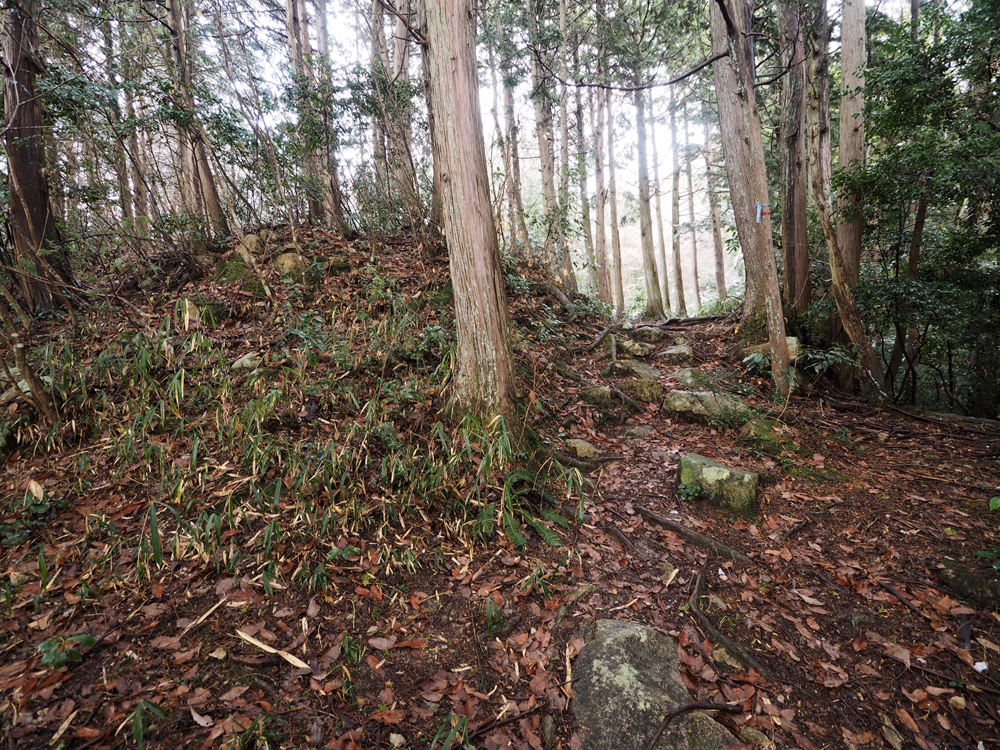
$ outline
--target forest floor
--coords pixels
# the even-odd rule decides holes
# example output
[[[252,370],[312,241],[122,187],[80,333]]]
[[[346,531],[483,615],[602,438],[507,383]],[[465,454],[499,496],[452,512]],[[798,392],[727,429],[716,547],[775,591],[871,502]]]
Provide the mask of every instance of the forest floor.
[[[9,748],[426,747],[581,747],[572,711],[572,662],[585,627],[601,617],[639,621],[675,636],[693,700],[740,703],[742,710],[717,719],[760,748],[1000,747],[1000,602],[991,561],[975,554],[1000,545],[991,498],[1000,494],[999,435],[991,427],[856,405],[818,378],[782,409],[736,354],[735,319],[664,327],[693,344],[697,366],[717,385],[786,425],[789,448],[774,457],[736,446],[738,428],[677,422],[651,404],[638,414],[603,412],[581,401],[578,376],[600,384],[608,350],[588,347],[608,324],[584,306],[568,315],[542,280],[508,274],[519,382],[528,425],[555,452],[568,437],[588,440],[609,460],[583,475],[583,524],[571,517],[580,504],[578,473],[524,462],[516,444],[520,428],[451,423],[442,413],[452,328],[446,257],[429,255],[399,237],[345,241],[317,229],[299,240],[311,261],[303,284],[283,282],[260,260],[271,297],[253,276],[221,283],[213,276],[156,294],[121,287],[70,322],[50,319],[32,337],[47,349],[69,426],[54,432],[22,425],[22,440],[0,471],[0,733]],[[762,474],[761,511],[751,522],[678,492],[677,460],[692,451]],[[721,558],[654,523],[652,511],[745,553],[750,562]],[[722,655],[699,614],[751,656],[761,669],[743,670]],[[565,519],[545,508],[551,493],[562,494]],[[948,566],[961,566],[958,589],[942,575]],[[26,412],[17,399],[6,406],[8,420]],[[669,367],[660,382],[675,387]]]

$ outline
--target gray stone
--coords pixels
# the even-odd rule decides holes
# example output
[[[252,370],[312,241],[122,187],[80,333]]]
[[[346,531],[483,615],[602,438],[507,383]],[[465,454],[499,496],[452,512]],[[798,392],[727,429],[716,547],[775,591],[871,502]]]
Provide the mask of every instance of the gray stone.
[[[620,382],[620,389],[635,400],[649,403],[653,403],[659,400],[664,390],[662,385],[656,381],[636,378],[630,378]]]
[[[732,655],[723,647],[715,648],[712,655],[714,663],[723,668],[739,671],[745,671],[745,668],[741,661]]]
[[[617,338],[617,345],[618,349],[633,357],[646,357],[654,351],[656,347],[651,344],[646,344],[625,338]]]
[[[307,266],[307,262],[305,258],[301,253],[295,252],[284,252],[275,259],[275,266],[278,271],[283,277],[301,281],[304,277],[304,273]]]
[[[744,346],[740,351],[741,358],[745,359],[750,356],[756,354],[765,354],[770,356],[771,352],[770,344],[765,342],[760,344]],[[790,361],[794,361],[798,357],[800,344],[797,337],[789,336],[786,339]]]
[[[748,516],[755,515],[757,507],[757,494],[759,486],[759,476],[755,473],[730,468],[701,455],[692,453],[684,456],[680,463],[680,484],[699,488],[721,507]]]
[[[244,248],[249,255],[254,258],[259,257],[264,251],[265,243],[259,235],[250,233],[244,236],[240,241],[238,247]]]
[[[221,261],[217,268],[217,280],[222,283],[227,283],[244,280],[248,273],[248,266],[244,258],[237,254],[231,258]]]
[[[656,354],[654,358],[657,362],[670,365],[686,365],[691,363],[693,359],[693,351],[690,345],[686,344],[682,344],[668,347]]]
[[[674,376],[682,387],[689,388],[707,388],[710,384],[710,378],[704,373],[696,368],[683,368],[675,371]]]
[[[718,394],[708,391],[689,391],[673,390],[668,393],[663,404],[664,410],[682,417],[701,422],[729,423],[734,422],[742,424],[750,419],[751,411],[747,405],[737,398],[724,394]]]
[[[626,429],[625,434],[626,436],[631,437],[644,438],[649,437],[652,431],[651,427],[647,425],[640,425]]]
[[[778,456],[784,451],[794,451],[795,445],[784,438],[790,430],[777,421],[768,419],[755,419],[746,423],[740,432],[735,443],[739,445],[746,446],[773,456]]]
[[[540,724],[540,729],[543,740],[546,746],[551,746],[555,744],[555,731],[556,729],[555,722],[551,714],[545,714],[542,718]]]
[[[666,334],[662,328],[650,326],[642,326],[634,330],[631,335],[633,340],[646,343],[658,343],[662,341],[666,338]]]
[[[33,393],[31,388],[26,379],[22,379],[17,382],[16,386],[12,385],[12,387],[4,391],[0,396],[0,404],[6,403],[19,396],[23,393],[30,397]],[[43,384],[50,386],[52,383],[52,377],[47,375],[41,375],[39,378]]]
[[[577,658],[573,670],[575,699],[573,706],[584,748],[588,750],[642,750],[656,731],[666,711],[689,702],[691,698],[682,681],[676,639],[635,623],[600,619],[593,628],[587,627],[584,634],[588,641]],[[691,711],[673,720],[656,746],[657,750],[724,750],[736,740],[727,730],[704,713]]]
[[[249,352],[232,363],[232,369],[237,371],[244,370],[254,370],[262,361],[262,357],[256,352]]]
[[[573,450],[578,457],[586,459],[599,458],[600,452],[594,445],[587,441],[580,439],[569,439],[564,441],[565,445]]]
[[[657,381],[660,376],[660,372],[644,362],[633,360],[620,360],[612,362],[609,366],[610,374],[617,376],[624,376],[633,377],[644,380]]]
[[[580,393],[581,398],[587,403],[601,406],[608,405],[612,400],[612,392],[609,386],[598,385],[584,387]]]

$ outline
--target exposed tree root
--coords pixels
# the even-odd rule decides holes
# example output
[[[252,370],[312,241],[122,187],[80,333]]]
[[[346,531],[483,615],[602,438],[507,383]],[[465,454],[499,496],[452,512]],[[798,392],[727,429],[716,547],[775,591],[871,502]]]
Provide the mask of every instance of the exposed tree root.
[[[663,517],[641,506],[637,506],[638,512],[646,519],[676,533],[688,542],[704,548],[722,556],[728,557],[741,562],[751,562],[749,557],[743,553],[707,536],[686,527],[679,523]]]
[[[667,711],[661,724],[646,746],[646,750],[653,750],[662,735],[669,725],[672,720],[678,716],[693,710],[714,710],[732,713],[740,713],[743,708],[739,705],[720,704],[708,702],[691,702]]]

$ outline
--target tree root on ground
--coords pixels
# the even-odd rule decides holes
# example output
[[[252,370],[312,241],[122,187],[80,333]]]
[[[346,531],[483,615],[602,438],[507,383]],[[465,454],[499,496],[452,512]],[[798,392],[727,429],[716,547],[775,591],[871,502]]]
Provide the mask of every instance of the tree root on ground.
[[[676,533],[686,541],[709,550],[721,556],[728,557],[741,562],[751,562],[750,558],[743,553],[707,536],[688,528],[677,522],[663,517],[638,505],[636,509],[646,519]]]
[[[738,705],[722,704],[707,702],[691,702],[672,709],[668,710],[661,724],[646,746],[646,750],[653,750],[662,735],[669,725],[672,720],[678,716],[693,710],[714,710],[732,713],[738,713],[742,712],[742,706]]]
[[[628,409],[634,413],[640,413],[644,411],[643,407],[624,393],[612,386],[608,386],[612,395],[623,403]],[[567,378],[583,385],[592,386],[596,384],[583,377],[567,368],[557,361],[554,365],[557,372]]]

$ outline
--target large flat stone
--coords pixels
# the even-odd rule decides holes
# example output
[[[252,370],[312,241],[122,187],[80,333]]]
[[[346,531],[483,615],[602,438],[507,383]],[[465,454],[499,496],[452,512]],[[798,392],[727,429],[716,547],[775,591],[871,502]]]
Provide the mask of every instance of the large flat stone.
[[[755,515],[757,510],[757,496],[759,485],[759,477],[756,473],[730,468],[704,456],[692,453],[684,456],[680,463],[680,484],[700,488],[706,496],[721,507],[751,517]]]
[[[723,424],[732,423],[742,424],[749,420],[752,412],[748,406],[738,398],[724,394],[719,394],[709,391],[691,391],[673,390],[668,393],[663,403],[663,410],[694,421]]]
[[[620,389],[635,400],[650,403],[654,403],[658,401],[664,390],[662,385],[656,381],[636,378],[628,378],[620,383]]]
[[[579,725],[584,748],[588,750],[642,750],[656,731],[666,711],[692,701],[681,679],[676,639],[635,623],[611,620],[600,620],[585,629],[586,644],[576,659],[573,686],[576,698],[572,706]],[[673,720],[656,746],[656,750],[724,750],[737,739],[721,725],[702,712],[691,711]]]
[[[635,329],[631,334],[633,340],[646,343],[658,343],[666,338],[666,332],[661,328],[650,326],[643,326]]]
[[[609,386],[601,385],[585,386],[580,392],[581,398],[587,403],[602,406],[609,404],[613,399],[612,392]]]
[[[693,351],[690,345],[686,343],[668,347],[656,354],[654,358],[657,362],[670,365],[689,365],[693,360]]]
[[[660,376],[660,372],[646,363],[634,360],[618,360],[611,363],[609,367],[610,374],[617,376],[634,377],[640,379],[654,381],[658,380]]]
[[[683,368],[678,370],[673,374],[683,388],[696,388],[701,389],[709,387],[711,383],[710,377],[697,368]]]

